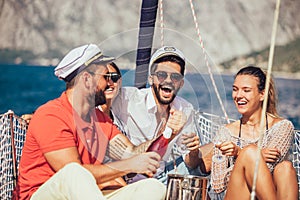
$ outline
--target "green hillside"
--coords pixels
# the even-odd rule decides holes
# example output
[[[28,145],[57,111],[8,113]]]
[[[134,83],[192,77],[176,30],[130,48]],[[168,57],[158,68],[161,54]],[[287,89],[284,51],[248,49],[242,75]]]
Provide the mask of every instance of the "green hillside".
[[[275,48],[273,64],[273,69],[274,71],[278,71],[291,72],[291,73],[300,72],[300,38],[297,39],[288,44],[283,46],[276,46]],[[249,62],[255,63],[255,64],[264,66],[266,68],[267,66],[269,54],[269,48],[267,48],[259,52],[254,52],[248,55],[243,56],[238,58],[235,58],[229,61],[225,62],[221,64],[225,69],[229,70],[232,68],[237,67],[237,65],[244,65],[249,64]]]

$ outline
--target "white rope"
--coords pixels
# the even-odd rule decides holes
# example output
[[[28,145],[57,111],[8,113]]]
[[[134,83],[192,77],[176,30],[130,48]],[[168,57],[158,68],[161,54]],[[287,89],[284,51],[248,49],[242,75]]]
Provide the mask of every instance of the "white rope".
[[[163,10],[163,0],[159,0],[159,9],[160,23],[160,27],[161,31],[160,29],[161,35],[161,46],[164,46],[164,25]]]
[[[271,75],[272,67],[274,53],[275,43],[276,34],[278,21],[280,2],[280,0],[277,0],[276,5],[272,30],[271,42],[270,47],[269,58],[268,63],[268,67],[266,79],[265,91],[263,104],[261,116],[260,129],[260,135],[258,143],[257,158],[255,165],[255,169],[254,173],[252,189],[251,196],[251,200],[254,200],[256,192],[255,193],[256,188],[256,184],[258,172],[258,167],[260,160],[260,154],[262,146],[262,141],[264,133],[265,115],[267,107],[267,105],[269,89]]]
[[[217,96],[217,98],[220,104],[222,110],[224,114],[225,118],[227,122],[227,123],[231,123],[230,122],[229,118],[227,114],[221,98],[216,85],[215,81],[213,77],[213,75],[211,71],[211,68],[208,61],[208,57],[204,46],[204,43],[201,36],[199,27],[197,19],[195,12],[194,7],[192,0],[189,0],[191,8],[193,18],[195,25],[196,30],[198,38],[199,38],[200,45],[202,49],[202,53],[203,52],[206,65],[207,66],[211,81],[212,81],[213,87]]]

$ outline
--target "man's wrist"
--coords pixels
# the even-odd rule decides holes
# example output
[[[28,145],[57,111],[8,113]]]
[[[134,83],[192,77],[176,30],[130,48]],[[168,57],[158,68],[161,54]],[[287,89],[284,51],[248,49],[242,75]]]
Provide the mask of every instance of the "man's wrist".
[[[200,152],[198,148],[196,149],[195,149],[191,151],[187,154],[191,155],[189,156],[195,158],[199,158],[199,154]]]

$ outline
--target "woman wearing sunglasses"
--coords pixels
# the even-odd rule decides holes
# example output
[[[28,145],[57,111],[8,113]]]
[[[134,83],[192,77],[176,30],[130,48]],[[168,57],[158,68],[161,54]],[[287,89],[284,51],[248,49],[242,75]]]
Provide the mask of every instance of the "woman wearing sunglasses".
[[[114,117],[112,112],[111,111],[111,105],[113,100],[118,94],[121,89],[122,85],[122,82],[121,73],[117,65],[113,62],[107,64],[107,67],[109,72],[106,77],[108,81],[108,85],[105,91],[104,91],[106,99],[106,103],[102,105],[101,106],[101,110],[109,116],[110,116],[111,119],[114,120]]]

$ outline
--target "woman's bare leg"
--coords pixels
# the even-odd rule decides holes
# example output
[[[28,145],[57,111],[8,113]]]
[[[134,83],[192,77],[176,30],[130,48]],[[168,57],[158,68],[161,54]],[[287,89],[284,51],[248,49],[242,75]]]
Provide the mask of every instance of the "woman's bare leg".
[[[237,199],[240,200],[245,199],[249,200],[252,187],[254,173],[257,154],[257,147],[253,145],[249,145],[242,150],[239,155],[237,159],[231,175],[227,190],[225,197],[225,200],[233,200]],[[260,160],[258,168],[258,172],[256,186],[256,197],[261,200],[265,200],[266,199],[271,200],[275,200],[276,196],[275,187],[273,183],[272,176],[260,153]]]
[[[298,185],[296,172],[291,162],[289,161],[284,161],[278,164],[277,164],[274,170],[273,174],[273,178],[274,182],[277,192],[277,199],[294,200],[298,200]]]

